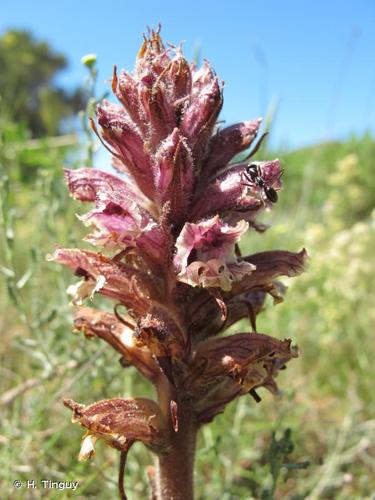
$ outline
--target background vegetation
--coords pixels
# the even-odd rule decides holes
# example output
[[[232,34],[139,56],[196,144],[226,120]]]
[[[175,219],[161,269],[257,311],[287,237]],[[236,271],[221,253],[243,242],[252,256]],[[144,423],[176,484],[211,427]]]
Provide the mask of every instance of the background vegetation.
[[[285,302],[275,307],[270,303],[259,318],[258,330],[281,338],[290,337],[300,345],[301,355],[278,377],[283,394],[276,398],[263,390],[261,404],[243,396],[201,432],[199,447],[196,482],[198,499],[371,499],[375,490],[374,349],[375,234],[375,142],[370,134],[342,142],[322,144],[296,151],[260,151],[259,158],[280,157],[285,165],[284,190],[273,212],[264,217],[272,226],[263,236],[250,232],[242,246],[243,254],[265,249],[283,248],[295,251],[305,246],[311,258],[308,271],[297,280],[286,283],[289,287]],[[44,121],[39,89],[44,87],[54,103],[57,93],[50,76],[62,66],[62,60],[44,46],[45,53],[50,54],[50,68],[41,69],[43,83],[34,93],[37,97],[32,111],[24,103],[12,116],[6,91],[11,73],[1,75],[0,146],[0,295],[1,369],[0,384],[1,428],[0,433],[0,498],[116,498],[118,455],[114,450],[99,444],[96,457],[86,463],[78,463],[77,458],[82,431],[70,423],[70,414],[60,401],[65,395],[84,403],[117,396],[152,396],[150,389],[131,368],[122,369],[113,350],[96,340],[89,341],[72,332],[72,312],[65,290],[74,279],[67,270],[45,262],[45,256],[58,243],[68,246],[82,245],[83,228],[74,215],[82,208],[68,196],[62,174],[62,165],[80,166],[78,147],[62,136],[64,120],[76,111],[76,105],[59,112],[60,104],[47,106],[54,118]],[[146,498],[145,465],[151,463],[152,457],[141,447],[134,446],[126,469],[129,498]],[[79,481],[77,492],[50,490],[14,490],[14,479],[27,480]],[[4,36],[0,42],[0,61],[12,60],[4,46],[10,41]],[[15,35],[38,54],[40,46],[25,35]],[[22,71],[14,80],[25,86],[33,84]],[[14,95],[20,98],[31,90],[26,88]],[[234,330],[245,331],[249,326],[244,322]],[[101,308],[111,306],[101,299]],[[32,123],[39,123],[37,132]]]

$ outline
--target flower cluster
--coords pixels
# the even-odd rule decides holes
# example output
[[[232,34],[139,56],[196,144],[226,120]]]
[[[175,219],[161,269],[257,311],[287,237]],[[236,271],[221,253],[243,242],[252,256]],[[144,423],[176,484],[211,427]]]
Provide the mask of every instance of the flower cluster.
[[[58,248],[49,259],[70,267],[81,280],[69,289],[75,305],[81,306],[84,299],[98,293],[115,301],[113,314],[88,307],[77,307],[74,327],[89,337],[99,337],[121,354],[124,366],[131,364],[157,388],[158,402],[139,398],[103,400],[87,407],[66,399],[65,404],[73,410],[73,418],[88,430],[80,454],[81,460],[92,456],[95,439],[102,438],[113,447],[125,453],[137,439],[163,458],[172,452],[176,439],[188,418],[196,429],[210,421],[238,396],[250,393],[258,401],[257,388],[264,387],[276,393],[275,375],[298,352],[289,339],[281,340],[256,332],[256,315],[261,311],[267,293],[279,300],[283,289],[277,278],[282,275],[294,276],[303,271],[306,252],[268,251],[241,257],[238,244],[245,231],[263,229],[257,222],[258,213],[274,204],[266,195],[265,186],[277,192],[282,187],[279,160],[256,162],[257,179],[246,176],[250,161],[235,162],[236,155],[247,150],[257,136],[261,120],[246,121],[224,128],[219,127],[218,118],[223,102],[223,86],[207,61],[199,68],[187,62],[180,47],[164,46],[158,32],[150,31],[139,52],[134,73],[113,71],[112,88],[120,104],[103,101],[97,108],[97,125],[92,123],[93,128],[112,155],[117,176],[92,168],[65,171],[68,188],[76,200],[92,203],[91,210],[80,219],[92,229],[86,240],[102,251]],[[229,336],[222,335],[225,329],[244,318],[249,318],[250,331]]]

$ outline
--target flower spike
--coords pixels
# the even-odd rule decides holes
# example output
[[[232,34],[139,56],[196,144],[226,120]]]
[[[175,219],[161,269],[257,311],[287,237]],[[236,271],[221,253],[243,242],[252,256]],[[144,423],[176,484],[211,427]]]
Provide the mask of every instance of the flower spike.
[[[65,398],[64,404],[72,410],[73,420],[86,428],[78,459],[85,460],[94,455],[96,442],[100,439],[120,453],[119,488],[120,499],[125,499],[124,472],[128,452],[135,441],[141,442],[157,457],[158,467],[147,470],[155,499],[193,500],[193,451],[200,426],[210,422],[235,398],[248,394],[260,403],[263,388],[277,394],[276,376],[299,352],[289,339],[282,340],[257,332],[257,317],[265,308],[266,295],[271,295],[276,304],[284,299],[285,287],[279,280],[282,276],[295,277],[304,271],[308,253],[274,250],[246,255],[240,241],[249,230],[264,231],[267,227],[256,219],[261,211],[275,208],[282,186],[280,160],[250,162],[249,158],[258,150],[265,135],[254,145],[261,123],[259,118],[220,128],[219,116],[223,103],[223,84],[207,61],[199,68],[186,60],[181,48],[163,44],[159,28],[145,34],[133,72],[113,70],[111,86],[118,103],[103,100],[96,108],[96,120],[91,122],[92,128],[112,156],[113,173],[92,168],[66,169],[65,176],[69,191],[75,200],[89,205],[89,211],[78,217],[91,230],[84,240],[93,246],[92,250],[58,248],[47,258],[71,269],[79,280],[68,289],[75,307],[74,329],[93,341],[103,341],[121,357],[121,367],[133,366],[156,390],[157,402],[145,398],[119,397],[84,405]],[[97,294],[107,297],[108,311],[82,305]],[[241,319],[248,320],[248,332],[224,334]]]

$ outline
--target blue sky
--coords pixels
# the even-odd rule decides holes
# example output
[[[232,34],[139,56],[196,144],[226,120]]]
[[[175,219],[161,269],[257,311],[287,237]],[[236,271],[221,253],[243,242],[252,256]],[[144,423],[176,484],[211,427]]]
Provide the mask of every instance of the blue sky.
[[[272,134],[272,144],[297,147],[321,141],[347,137],[351,133],[361,133],[367,129],[375,130],[375,0],[369,0],[293,0],[257,0],[200,0],[183,1],[71,0],[0,0],[0,32],[12,27],[31,29],[38,38],[47,39],[56,50],[64,52],[70,61],[70,67],[58,80],[68,87],[81,82],[86,74],[80,63],[81,56],[88,53],[96,53],[98,57],[100,92],[107,88],[114,63],[120,68],[131,69],[141,41],[141,35],[147,25],[156,26],[158,22],[162,22],[162,34],[165,39],[176,44],[183,40],[186,55],[191,59],[199,45],[202,56],[210,61],[219,75],[225,82],[225,103],[222,117],[229,123],[265,115],[272,98],[279,100],[278,110]]]

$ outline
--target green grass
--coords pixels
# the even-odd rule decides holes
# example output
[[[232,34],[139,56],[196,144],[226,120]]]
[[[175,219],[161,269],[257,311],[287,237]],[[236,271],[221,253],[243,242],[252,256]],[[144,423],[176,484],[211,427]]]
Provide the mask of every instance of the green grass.
[[[251,398],[243,397],[232,405],[200,434],[196,474],[197,499],[274,499],[371,498],[375,490],[374,350],[375,234],[375,144],[369,135],[342,143],[323,144],[295,151],[268,152],[267,156],[280,157],[285,165],[284,190],[273,212],[264,216],[273,226],[263,235],[249,233],[241,247],[244,254],[279,247],[295,251],[305,246],[310,256],[309,268],[303,276],[294,280],[284,280],[289,287],[285,302],[274,307],[270,301],[258,321],[258,330],[281,338],[290,337],[300,346],[301,354],[277,379],[284,394],[275,398],[264,390],[260,391],[263,401],[256,405]],[[72,311],[65,290],[74,279],[69,272],[44,260],[57,243],[66,246],[79,245],[84,231],[74,214],[82,208],[68,196],[61,172],[66,152],[44,144],[38,152],[42,168],[27,167],[27,154],[11,146],[17,139],[17,132],[3,134],[0,146],[1,190],[1,261],[0,307],[1,355],[0,400],[2,411],[0,438],[0,480],[1,498],[116,498],[118,456],[116,451],[99,443],[96,456],[86,464],[77,461],[82,430],[70,422],[70,414],[61,403],[63,396],[84,403],[115,396],[152,396],[152,391],[131,368],[124,370],[112,350],[95,339],[90,341],[72,332]],[[152,463],[152,456],[137,444],[130,452],[127,469],[127,487],[130,499],[147,498],[145,466]],[[27,480],[79,481],[77,492],[39,489],[13,489],[14,479]],[[294,450],[276,455],[272,432],[279,441],[289,427]],[[248,328],[245,321],[233,330],[242,332]]]

